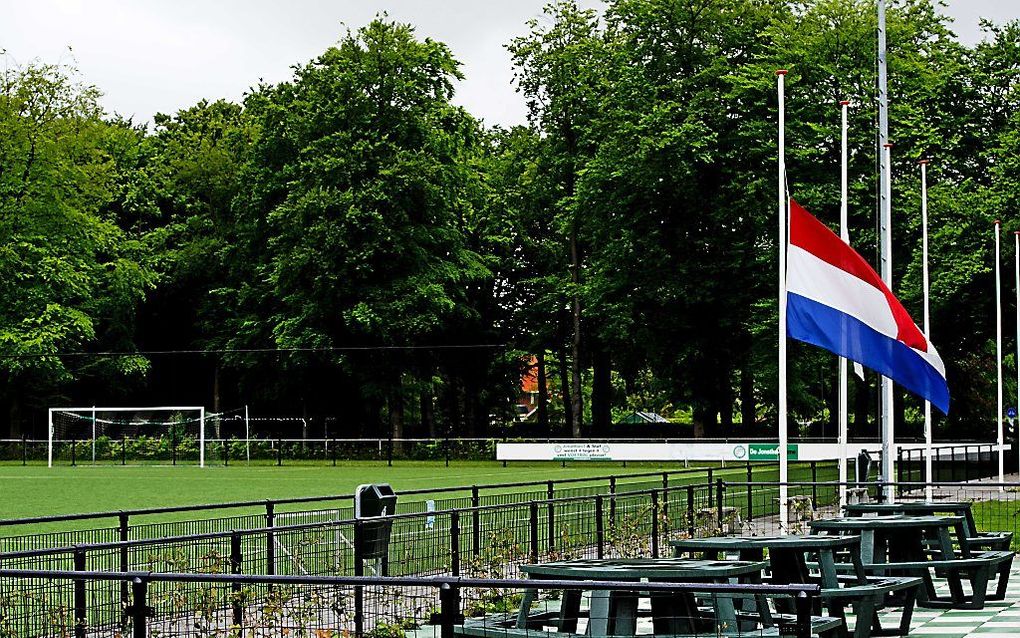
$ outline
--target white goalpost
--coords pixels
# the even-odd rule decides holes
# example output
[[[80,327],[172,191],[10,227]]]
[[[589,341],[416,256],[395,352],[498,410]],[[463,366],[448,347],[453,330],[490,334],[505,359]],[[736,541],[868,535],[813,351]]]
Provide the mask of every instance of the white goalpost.
[[[137,435],[149,435],[151,431],[161,436],[166,432],[160,428],[182,427],[190,423],[197,424],[199,467],[205,467],[206,413],[204,406],[161,406],[119,407],[89,406],[48,408],[48,440],[47,465],[52,468],[55,445],[71,436],[70,440],[75,441],[87,439],[91,441],[92,462],[96,462],[96,444],[99,437],[108,434],[126,436],[130,430]],[[153,413],[167,415],[168,419],[160,420],[150,417]],[[187,414],[195,415],[187,419],[182,416]],[[57,432],[58,426],[63,432]]]

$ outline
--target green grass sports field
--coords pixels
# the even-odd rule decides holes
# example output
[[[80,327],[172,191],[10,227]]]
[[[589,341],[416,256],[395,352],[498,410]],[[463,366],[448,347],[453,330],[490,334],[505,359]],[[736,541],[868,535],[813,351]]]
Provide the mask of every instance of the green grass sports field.
[[[375,482],[390,483],[398,493],[405,490],[510,482],[555,480],[681,469],[681,465],[666,463],[639,463],[623,467],[618,463],[575,464],[562,467],[557,463],[511,464],[505,468],[499,462],[453,462],[449,468],[441,462],[418,462],[402,461],[389,468],[381,462],[349,462],[334,467],[321,465],[200,467],[192,466],[59,466],[51,468],[40,466],[0,465],[0,519],[47,515],[266,499],[351,493],[358,484]],[[732,481],[746,480],[746,469],[740,465],[722,469],[715,466],[715,476]],[[808,480],[810,476],[806,468],[791,467],[791,480]],[[774,468],[756,468],[755,481],[774,476]],[[675,481],[704,480],[704,474],[676,477]]]

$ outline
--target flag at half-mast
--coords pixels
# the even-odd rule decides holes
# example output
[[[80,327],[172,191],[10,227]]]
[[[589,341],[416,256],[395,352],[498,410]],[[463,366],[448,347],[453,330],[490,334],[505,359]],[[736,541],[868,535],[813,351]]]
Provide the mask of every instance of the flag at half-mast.
[[[788,336],[812,344],[859,363],[893,380],[911,392],[928,401],[943,413],[948,414],[950,400],[944,365],[938,353],[876,272],[859,254],[791,198],[787,274],[787,290]]]

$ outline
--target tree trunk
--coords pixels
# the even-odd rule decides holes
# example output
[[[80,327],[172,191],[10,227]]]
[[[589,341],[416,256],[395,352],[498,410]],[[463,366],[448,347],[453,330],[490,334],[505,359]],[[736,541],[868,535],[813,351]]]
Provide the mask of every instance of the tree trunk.
[[[404,435],[404,401],[402,389],[401,377],[398,375],[394,383],[391,387],[389,398],[388,398],[390,434],[391,438],[394,439],[393,448],[395,454],[399,448],[400,444],[397,440],[402,439]]]
[[[537,379],[538,393],[536,410],[537,412],[537,419],[541,432],[549,432],[548,399],[548,386],[545,359],[545,353],[544,349],[537,354]]]
[[[20,401],[16,396],[12,395],[10,402],[8,414],[9,414],[9,429],[11,438],[20,438],[23,431],[21,419]]]
[[[419,395],[420,409],[421,431],[427,433],[429,438],[436,438],[436,427],[433,409],[433,396],[431,378],[422,387]]]
[[[707,429],[714,430],[717,425],[716,420],[716,414],[714,410],[701,406],[695,406],[693,413],[693,434],[695,438],[704,438]]]
[[[580,295],[576,292],[580,284],[580,252],[578,241],[577,221],[576,217],[571,227],[570,242],[571,264],[571,281],[574,287],[574,291],[572,295],[572,328],[571,349],[572,383],[571,392],[572,396],[571,425],[573,438],[580,438],[582,433],[581,429],[583,418],[581,345],[581,308]]]
[[[733,409],[734,398],[729,372],[722,376],[718,394],[718,413],[720,417],[720,425],[725,436],[730,436],[733,432]]]
[[[561,348],[559,360],[559,371],[561,382],[561,389],[564,414],[564,425],[568,430],[572,427],[573,421],[573,404],[571,399],[571,395],[566,353],[565,348]]]
[[[612,361],[609,353],[600,343],[592,352],[593,377],[592,382],[591,408],[592,420],[592,432],[594,436],[606,436],[610,433],[612,422],[612,414],[611,410],[612,400]]]
[[[752,367],[749,361],[744,363],[741,371],[740,388],[741,414],[742,429],[745,435],[750,435],[754,429],[757,415],[754,394],[754,383]]]
[[[214,365],[213,380],[213,412],[216,416],[214,420],[214,429],[216,438],[222,438],[221,433],[221,418],[218,416],[221,412],[221,368],[218,362]]]

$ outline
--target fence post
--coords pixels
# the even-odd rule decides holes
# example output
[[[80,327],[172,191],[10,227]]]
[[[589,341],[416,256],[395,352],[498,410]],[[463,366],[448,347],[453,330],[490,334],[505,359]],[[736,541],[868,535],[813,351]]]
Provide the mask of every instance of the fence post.
[[[936,447],[934,449],[935,455],[934,464],[933,462],[932,478],[933,482],[938,482],[940,479],[940,469],[941,465],[940,452],[940,448]]]
[[[610,510],[609,517],[611,526],[615,526],[616,516],[616,501],[615,497],[616,491],[616,476],[611,476],[609,480],[609,492],[611,496],[610,499]]]
[[[690,484],[686,486],[687,523],[689,536],[693,538],[695,534],[694,503],[694,485]]]
[[[529,505],[529,519],[530,545],[531,559],[533,563],[538,563],[538,503],[532,500]]]
[[[72,467],[76,466],[76,457],[77,439],[72,439],[71,454],[71,465]]]
[[[330,449],[332,465],[334,467],[336,467],[336,439],[334,436]]]
[[[725,485],[723,479],[717,479],[716,486],[717,525],[721,534],[723,528],[724,514],[724,501]]]
[[[242,574],[242,563],[243,559],[241,545],[241,535],[237,532],[232,530],[230,534],[230,558],[231,574]],[[232,624],[236,627],[241,627],[243,624],[243,605],[241,593],[242,590],[240,582],[235,582],[231,584],[232,599]]]
[[[478,509],[480,506],[480,497],[478,485],[472,485],[471,493],[472,513],[472,555],[477,557],[480,553],[480,513]]]
[[[355,576],[364,576],[364,562],[362,549],[363,541],[363,520],[357,518],[354,523],[354,572]],[[362,584],[354,586],[354,614],[355,636],[359,637],[364,636],[364,593]]]
[[[595,517],[597,549],[597,558],[604,558],[604,539],[605,533],[603,517],[604,511],[604,496],[598,493],[595,498]]]
[[[454,627],[457,621],[459,614],[459,592],[457,587],[445,581],[440,587],[440,612],[441,638],[454,638]]]
[[[798,593],[795,600],[796,614],[796,634],[797,638],[811,638],[812,634],[812,602],[807,593],[802,591]]]
[[[817,461],[812,460],[810,463],[812,486],[812,509],[817,511],[818,505],[817,476]]]
[[[459,512],[453,511],[450,515],[450,542],[451,564],[451,574],[454,576],[460,576],[460,521]]]
[[[22,465],[25,466],[27,465],[27,435],[23,433],[22,436]]]
[[[121,443],[121,456],[122,466],[126,466],[126,436],[123,436]]]
[[[658,493],[654,490],[650,491],[651,505],[652,520],[651,531],[651,551],[653,559],[659,557],[658,549],[659,541],[658,498]]]
[[[669,500],[668,496],[669,488],[669,477],[668,472],[662,472],[662,491],[663,497],[662,501],[663,517],[664,521],[668,522],[668,510]]]
[[[278,438],[277,443],[277,466],[282,466],[282,440]]]
[[[221,439],[221,443],[223,450],[223,458],[224,466],[227,467],[229,466],[229,442],[227,438]]]
[[[266,575],[275,575],[275,534],[271,531],[266,532]],[[275,502],[267,500],[265,504],[265,527],[272,528],[275,526]]]
[[[711,467],[707,469],[708,502],[708,507],[710,508],[714,506],[713,497],[713,492],[712,487],[714,483],[714,471]]]
[[[753,518],[753,494],[751,481],[749,480],[746,484],[746,506],[747,510],[746,519],[749,523]],[[748,474],[750,478],[750,466],[748,466]]]
[[[147,638],[147,617],[151,614],[147,604],[147,581],[140,578],[135,578],[132,582],[132,605],[125,610],[130,614],[132,625],[132,638]]]
[[[171,428],[171,449],[172,465],[176,467],[177,455],[177,443],[176,432],[174,428]]]
[[[87,631],[87,612],[86,581],[82,579],[75,579],[73,585],[74,628],[75,638],[85,638]],[[78,547],[73,550],[73,566],[75,571],[82,572],[87,571],[85,549]]]
[[[554,496],[554,482],[550,480],[547,483],[547,519],[548,549],[551,553],[555,546],[555,506],[553,502]]]
[[[126,543],[129,539],[129,515],[122,511],[119,514],[119,539],[122,544],[119,551],[120,557],[120,571],[123,573],[129,571],[129,555]],[[129,603],[128,582],[125,580],[121,582],[121,597],[123,609],[126,609]],[[122,619],[122,623],[126,626],[126,616]]]

